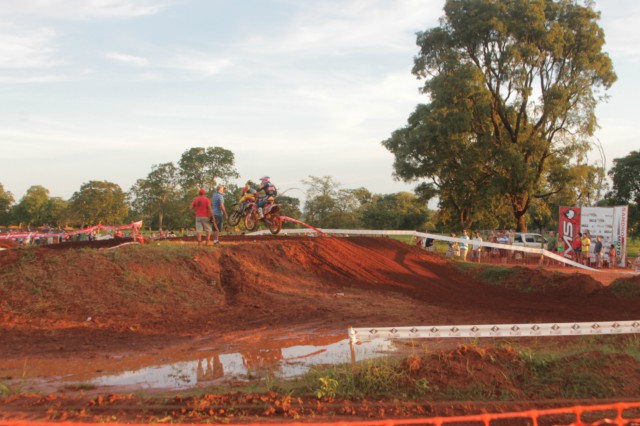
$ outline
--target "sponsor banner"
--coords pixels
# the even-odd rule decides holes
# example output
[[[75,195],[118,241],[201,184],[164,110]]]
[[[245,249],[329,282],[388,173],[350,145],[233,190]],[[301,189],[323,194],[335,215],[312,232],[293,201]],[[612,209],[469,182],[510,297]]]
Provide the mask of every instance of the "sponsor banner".
[[[570,259],[575,259],[575,255],[573,249],[574,242],[578,237],[581,227],[581,208],[577,207],[560,207],[559,222],[558,239],[563,242],[564,248],[563,256]]]
[[[614,209],[613,217],[613,239],[612,243],[616,249],[616,255],[619,260],[619,264],[624,268],[626,265],[626,254],[628,215],[628,206],[617,206],[612,208]]]
[[[447,338],[514,337],[563,336],[585,336],[640,333],[640,320],[635,321],[583,322],[565,323],[494,324],[476,325],[435,325],[404,327],[387,327],[349,328],[349,336],[352,343],[381,339]]]
[[[606,252],[613,242],[614,238],[613,223],[614,225],[614,208],[608,207],[581,207],[581,232],[585,233],[588,231],[591,238],[591,243],[592,249],[595,244],[595,239],[598,235],[602,237],[603,249]]]

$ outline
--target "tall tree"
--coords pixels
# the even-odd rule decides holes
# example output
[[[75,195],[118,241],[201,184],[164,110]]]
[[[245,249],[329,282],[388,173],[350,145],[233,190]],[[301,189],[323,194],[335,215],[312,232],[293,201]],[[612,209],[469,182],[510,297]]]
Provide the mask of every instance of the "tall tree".
[[[640,235],[640,151],[633,151],[625,157],[613,159],[613,166],[608,174],[612,181],[612,190],[607,196],[610,204],[617,205],[629,205],[629,233],[633,235]]]
[[[6,191],[0,182],[0,225],[6,226],[9,225],[10,219],[10,215],[11,209],[15,201],[13,195],[10,191]]]
[[[100,223],[107,225],[111,225],[122,224],[127,217],[128,209],[126,202],[126,198],[124,193],[119,185],[106,181],[91,181],[82,185],[79,190],[73,194],[69,202],[69,207],[77,223],[83,225],[96,225]]]
[[[178,163],[180,171],[180,179],[183,190],[188,191],[203,187],[211,192],[216,184],[225,182],[231,179],[240,177],[235,168],[234,161],[235,163],[234,155],[232,151],[219,147],[195,147],[187,150],[183,153]]]
[[[169,162],[153,166],[146,179],[138,179],[130,191],[131,203],[134,209],[142,214],[151,221],[157,217],[157,226],[162,229],[164,224],[164,218],[167,211],[171,209],[173,204],[181,202],[179,180],[179,171],[173,163]]]
[[[430,104],[419,105],[410,117],[408,126],[395,132],[383,143],[395,156],[395,175],[406,181],[429,178],[434,193],[438,194],[442,205],[458,213],[461,225],[470,224],[474,211],[494,203],[493,198],[503,198],[509,205],[518,230],[526,230],[526,215],[534,198],[545,198],[565,188],[566,182],[552,180],[549,175],[553,161],[572,168],[576,164],[570,160],[580,157],[588,148],[587,141],[596,128],[595,107],[616,79],[610,58],[603,52],[604,34],[598,24],[599,14],[593,10],[591,1],[582,6],[577,0],[447,0],[444,9],[445,14],[440,26],[418,34],[419,55],[415,59],[413,73],[425,82],[422,91],[430,97]]]
[[[47,209],[49,198],[49,190],[39,185],[35,185],[30,187],[22,198],[15,207],[15,218],[20,225],[26,225],[27,227],[36,226],[40,226],[44,224],[47,216]]]

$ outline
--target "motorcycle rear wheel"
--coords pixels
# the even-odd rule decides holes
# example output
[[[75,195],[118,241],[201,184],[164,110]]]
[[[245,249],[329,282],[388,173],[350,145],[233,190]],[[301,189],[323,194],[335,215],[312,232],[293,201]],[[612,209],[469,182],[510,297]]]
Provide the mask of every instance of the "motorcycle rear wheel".
[[[270,217],[267,222],[269,230],[274,235],[279,233],[282,227],[282,221],[279,215],[275,214]]]
[[[257,226],[258,218],[257,212],[253,211],[250,211],[245,217],[245,228],[249,231],[251,232],[255,230]]]

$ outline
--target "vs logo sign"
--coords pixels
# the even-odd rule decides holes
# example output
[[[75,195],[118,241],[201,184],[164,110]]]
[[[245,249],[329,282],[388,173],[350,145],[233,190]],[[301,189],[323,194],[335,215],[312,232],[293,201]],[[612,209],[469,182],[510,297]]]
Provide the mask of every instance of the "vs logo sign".
[[[580,228],[580,209],[575,207],[560,207],[560,228],[559,233],[564,243],[565,250],[563,254],[566,257],[572,257],[572,243]]]

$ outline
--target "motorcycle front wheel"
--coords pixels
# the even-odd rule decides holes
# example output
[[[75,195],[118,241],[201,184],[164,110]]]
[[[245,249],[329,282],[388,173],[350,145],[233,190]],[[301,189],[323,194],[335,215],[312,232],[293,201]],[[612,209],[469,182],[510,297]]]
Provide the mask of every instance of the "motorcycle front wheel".
[[[234,210],[234,212],[228,217],[227,222],[229,226],[233,227],[237,226],[241,219],[241,214],[238,210]]]
[[[257,212],[253,211],[250,211],[245,217],[245,228],[249,231],[251,232],[255,230],[257,226],[258,218]]]
[[[267,221],[269,230],[274,235],[279,233],[282,227],[282,221],[279,215],[275,214],[270,217]]]

